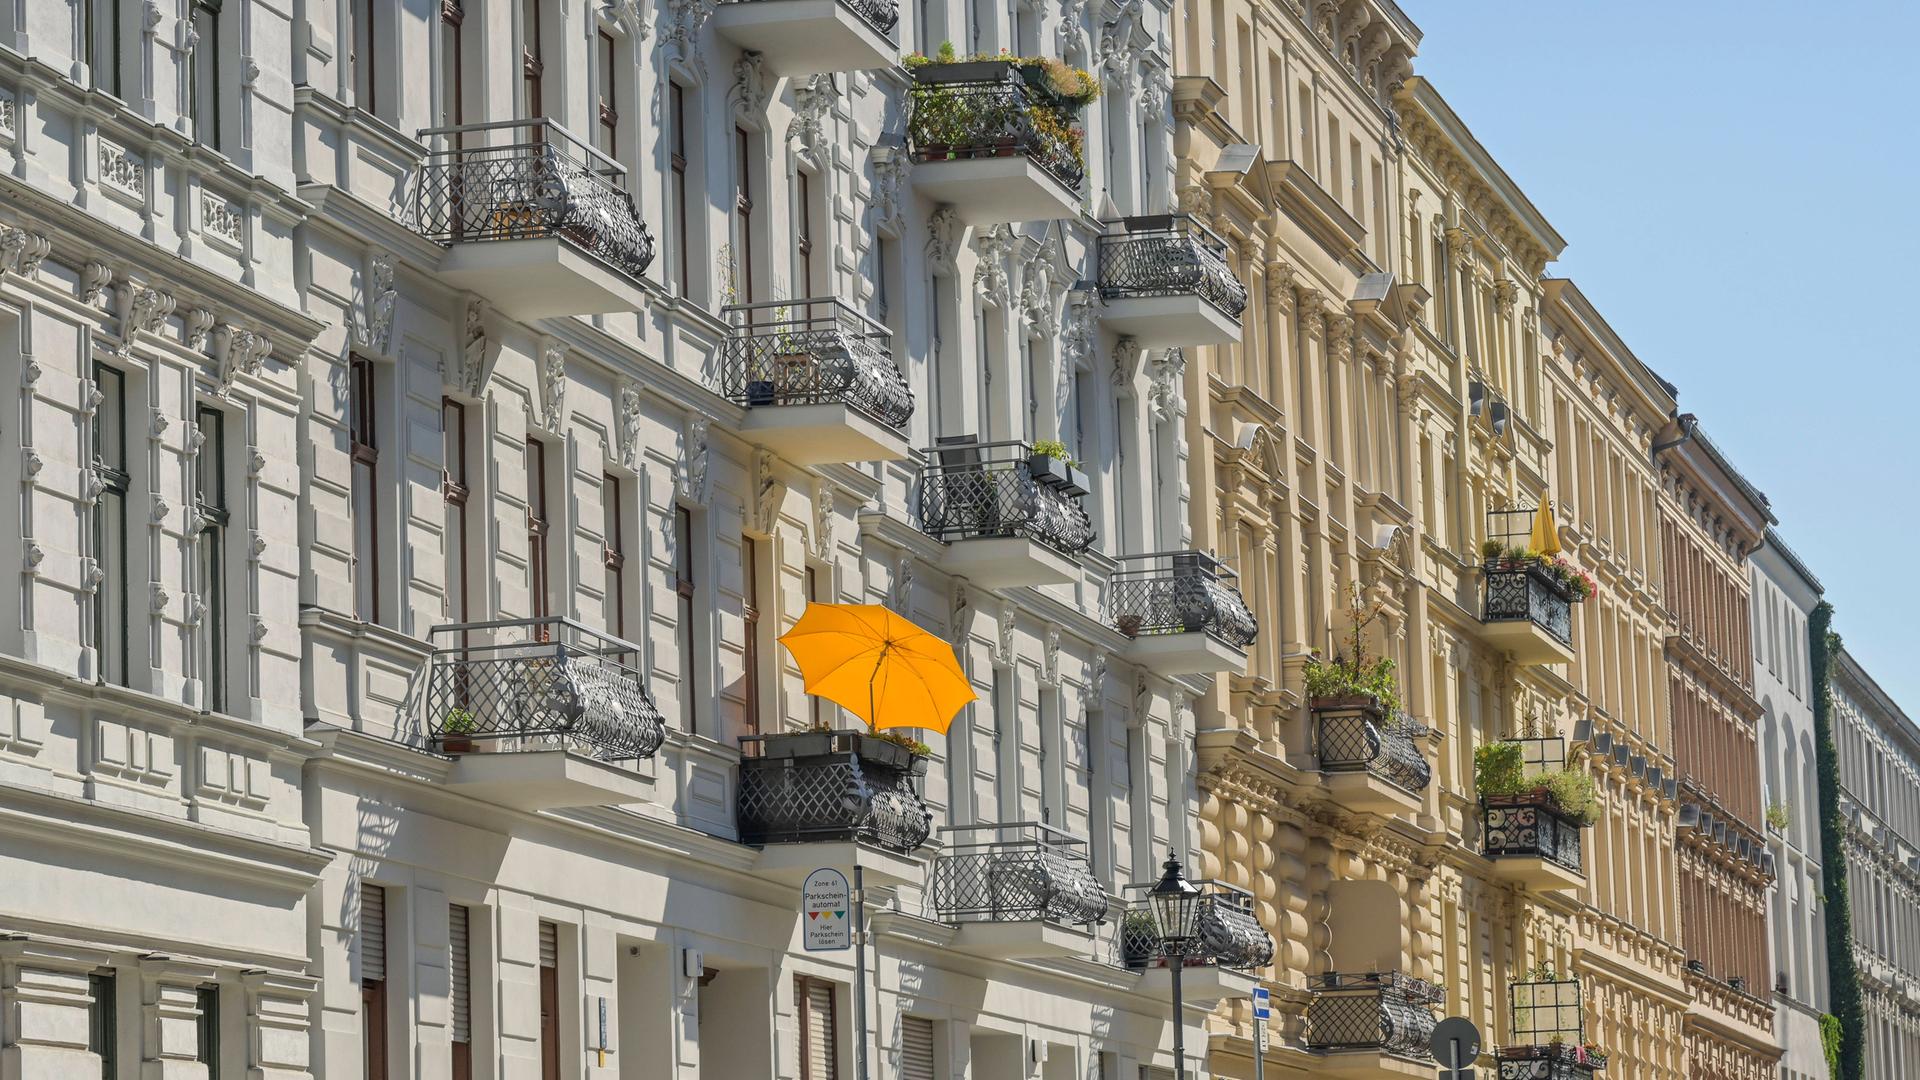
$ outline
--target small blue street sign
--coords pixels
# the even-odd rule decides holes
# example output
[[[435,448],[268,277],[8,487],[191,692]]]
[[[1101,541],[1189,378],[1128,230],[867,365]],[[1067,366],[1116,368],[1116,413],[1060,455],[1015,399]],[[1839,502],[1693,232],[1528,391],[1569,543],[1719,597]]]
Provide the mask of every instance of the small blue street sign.
[[[1270,991],[1264,987],[1258,987],[1254,989],[1253,1006],[1254,1017],[1259,1020],[1267,1020],[1271,1019],[1270,1008]]]

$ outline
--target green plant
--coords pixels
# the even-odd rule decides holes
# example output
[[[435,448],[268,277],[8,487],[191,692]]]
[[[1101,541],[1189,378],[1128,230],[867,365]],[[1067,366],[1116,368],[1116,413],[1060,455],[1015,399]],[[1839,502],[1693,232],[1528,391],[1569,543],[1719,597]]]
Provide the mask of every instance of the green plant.
[[[1561,813],[1573,823],[1583,827],[1594,825],[1599,817],[1598,795],[1592,776],[1584,770],[1561,768],[1543,774],[1546,794],[1556,803]]]
[[[449,709],[445,716],[442,728],[442,734],[456,736],[472,734],[477,728],[477,719],[471,710],[456,706]]]
[[[1840,1073],[1840,1064],[1843,1029],[1838,1017],[1830,1013],[1821,1014],[1819,1022],[1822,1046],[1830,1077],[1838,1077]]]
[[[1503,741],[1482,744],[1475,750],[1475,779],[1477,793],[1483,796],[1505,796],[1535,794],[1548,798],[1560,813],[1572,823],[1583,827],[1595,824],[1598,819],[1598,798],[1596,786],[1590,774],[1576,763],[1530,776],[1526,775],[1522,749],[1517,742]]]
[[[1058,440],[1039,440],[1032,444],[1031,450],[1034,455],[1047,457],[1071,463],[1067,448],[1063,442]]]
[[[1499,540],[1490,538],[1483,542],[1480,549],[1482,558],[1486,560],[1497,560],[1502,552],[1502,546]]]
[[[1809,661],[1812,678],[1823,886],[1830,996],[1838,1033],[1829,1073],[1833,1080],[1862,1080],[1865,1068],[1865,1018],[1858,970],[1853,951],[1844,819],[1839,810],[1839,763],[1834,735],[1831,671],[1843,642],[1832,629],[1833,606],[1824,601],[1815,607],[1808,624]]]
[[[1502,562],[1513,565],[1518,565],[1528,561],[1529,553],[1525,547],[1518,545],[1506,547],[1501,554]]]
[[[873,738],[900,746],[916,756],[921,757],[930,757],[933,749],[928,745],[900,731],[894,730],[887,730],[876,733]]]
[[[1780,802],[1773,802],[1766,808],[1765,815],[1766,823],[1775,830],[1783,832],[1788,828],[1791,822],[1791,815],[1787,806]]]
[[[1499,741],[1480,744],[1475,751],[1475,773],[1476,791],[1481,795],[1502,795],[1519,794],[1525,787],[1523,749],[1515,742]]]
[[[1325,662],[1315,655],[1308,659],[1305,671],[1307,697],[1311,698],[1333,698],[1351,696],[1371,696],[1377,698],[1382,709],[1390,713],[1399,711],[1400,706],[1394,662],[1391,658],[1379,658],[1364,666],[1354,665],[1341,658]]]

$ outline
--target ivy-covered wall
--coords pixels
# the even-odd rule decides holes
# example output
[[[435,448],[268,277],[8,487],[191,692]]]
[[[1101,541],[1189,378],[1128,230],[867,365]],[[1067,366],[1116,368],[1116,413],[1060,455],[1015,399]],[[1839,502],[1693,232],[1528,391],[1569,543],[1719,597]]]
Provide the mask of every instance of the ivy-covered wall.
[[[1864,1080],[1864,1017],[1857,970],[1854,962],[1843,823],[1839,808],[1840,790],[1839,764],[1833,730],[1831,675],[1833,661],[1840,648],[1840,638],[1831,628],[1833,608],[1824,601],[1815,608],[1809,620],[1809,655],[1812,678],[1819,797],[1824,911],[1832,1014],[1838,1019],[1840,1030],[1838,1068],[1831,1080]]]

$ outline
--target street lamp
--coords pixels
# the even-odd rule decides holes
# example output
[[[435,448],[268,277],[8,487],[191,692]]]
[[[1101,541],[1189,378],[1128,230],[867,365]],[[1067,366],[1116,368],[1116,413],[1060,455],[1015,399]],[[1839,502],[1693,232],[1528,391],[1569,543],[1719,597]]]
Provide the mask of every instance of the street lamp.
[[[1170,850],[1161,879],[1148,894],[1148,901],[1160,939],[1160,949],[1170,968],[1174,1027],[1173,1032],[1177,1080],[1185,1080],[1184,1061],[1184,1026],[1181,982],[1184,959],[1195,941],[1195,930],[1200,908],[1200,891],[1185,878],[1178,858]]]

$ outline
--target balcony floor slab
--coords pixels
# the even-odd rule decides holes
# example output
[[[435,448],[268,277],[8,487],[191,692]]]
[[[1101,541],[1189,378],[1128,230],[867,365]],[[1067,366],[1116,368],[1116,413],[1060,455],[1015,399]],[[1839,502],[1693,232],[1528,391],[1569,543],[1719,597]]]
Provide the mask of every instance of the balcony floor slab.
[[[1211,1005],[1223,1000],[1251,998],[1259,982],[1254,974],[1208,964],[1185,967],[1182,972],[1182,998],[1187,1003]],[[1143,970],[1139,988],[1141,992],[1160,999],[1166,999],[1171,990],[1171,970],[1164,967],[1151,967]]]
[[[1532,621],[1525,619],[1513,619],[1482,622],[1481,636],[1489,645],[1512,655],[1516,663],[1526,666],[1574,662],[1575,657],[1573,650]]]
[[[1016,922],[969,922],[960,924],[955,940],[955,947],[970,954],[999,959],[1033,959],[1092,954],[1095,936],[1084,929],[1052,922],[1035,920]]]
[[[1099,312],[1100,321],[1118,334],[1133,337],[1141,348],[1159,348],[1237,343],[1242,339],[1240,322],[1193,292],[1170,296],[1142,297],[1118,297],[1105,301]]]
[[[446,282],[481,295],[500,312],[515,320],[530,321],[544,318],[640,310],[646,298],[641,284],[595,259],[559,236],[527,239],[453,242],[440,262],[439,273]]]
[[[906,458],[911,450],[904,435],[841,403],[751,406],[742,425],[742,435],[795,465],[805,466],[900,460]],[[746,0],[747,5],[766,0]]]
[[[916,162],[911,173],[914,189],[937,204],[951,205],[962,224],[976,225],[1058,220],[1079,216],[1079,197],[1023,155],[999,157]]]
[[[1321,772],[1321,785],[1330,799],[1343,807],[1351,810],[1409,819],[1419,814],[1422,807],[1421,797],[1367,770],[1341,770]]]
[[[717,34],[742,49],[760,53],[767,69],[775,75],[794,77],[885,68],[897,63],[901,48],[836,0],[743,0],[715,5],[711,19]]]
[[[1538,892],[1571,892],[1587,884],[1584,874],[1570,869],[1553,860],[1538,856],[1503,855],[1490,858],[1493,877]]]
[[[925,865],[919,858],[875,845],[851,841],[829,842],[766,844],[755,863],[754,871],[762,877],[798,888],[812,871],[825,867],[837,869],[846,874],[851,883],[856,862],[862,869],[866,883],[874,885],[919,885],[924,881]]]
[[[447,784],[454,790],[483,801],[527,811],[567,807],[627,805],[645,801],[651,797],[651,784],[646,778],[619,765],[598,760],[562,749],[530,751],[474,752],[459,755],[449,771]]]
[[[1432,1060],[1418,1061],[1379,1050],[1331,1050],[1320,1053],[1315,1074],[1342,1078],[1346,1080],[1396,1080],[1400,1078],[1429,1078],[1434,1075],[1436,1066]]]
[[[981,537],[951,541],[941,561],[941,568],[947,573],[964,577],[977,586],[988,589],[1070,583],[1079,573],[1076,561],[1041,542],[1021,537]]]
[[[1246,651],[1234,647],[1203,631],[1188,631],[1175,633],[1141,634],[1130,641],[1123,654],[1128,661],[1164,676],[1199,674],[1225,674],[1243,675],[1247,668]]]

